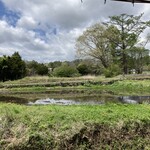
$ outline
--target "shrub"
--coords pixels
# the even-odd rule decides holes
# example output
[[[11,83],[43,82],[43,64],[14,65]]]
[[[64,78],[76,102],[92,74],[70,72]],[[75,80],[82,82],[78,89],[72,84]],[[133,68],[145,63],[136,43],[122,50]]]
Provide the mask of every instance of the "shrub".
[[[52,74],[54,75],[52,76],[61,77],[72,77],[79,76],[79,72],[78,71],[75,67],[67,65],[62,65],[62,66],[55,68]]]
[[[37,74],[40,75],[47,75],[48,73],[48,67],[43,64],[39,64],[36,69],[37,70]]]
[[[48,75],[48,68],[45,64],[41,63],[39,63],[33,60],[34,61],[27,62],[27,64],[26,62],[28,71],[27,75],[31,75],[29,76],[36,75]]]
[[[81,75],[87,75],[89,73],[89,69],[87,65],[82,63],[80,63],[77,67],[77,69]]]
[[[110,66],[106,69],[104,69],[104,74],[106,78],[111,77],[117,76],[117,75],[121,74],[121,70],[119,66],[115,64],[114,64]]]

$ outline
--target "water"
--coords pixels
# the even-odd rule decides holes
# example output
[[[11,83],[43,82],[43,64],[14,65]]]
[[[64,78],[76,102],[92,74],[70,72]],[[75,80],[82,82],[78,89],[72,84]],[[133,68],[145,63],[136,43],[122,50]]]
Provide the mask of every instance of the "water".
[[[52,99],[46,98],[48,99],[41,99],[34,102],[29,102],[28,105],[46,105],[50,104],[65,105],[78,105],[82,104],[87,105],[99,105],[105,103],[101,101],[92,101],[94,100],[88,101],[82,101],[72,100],[58,99],[60,100],[56,99]]]
[[[11,96],[0,96],[0,102],[14,103],[20,104],[24,104],[28,103],[28,100],[24,98],[22,98]]]
[[[50,104],[65,105],[81,105],[79,104],[88,105],[99,105],[107,103],[105,102],[107,101],[102,100],[96,101],[98,100],[90,100],[86,101],[88,100],[84,101],[86,100],[82,101],[74,100],[56,99],[52,99],[48,98],[46,99],[41,99],[34,102],[29,102],[28,105],[46,105]],[[140,104],[145,103],[150,104],[150,96],[117,96],[119,97],[114,97],[114,99],[113,99],[106,102],[113,102],[112,101],[117,103],[121,103],[136,104]],[[116,99],[115,101],[113,100]]]
[[[123,97],[119,97],[119,98],[122,103],[126,103],[137,104],[147,103],[150,104],[150,96],[121,96]]]
[[[150,96],[120,96],[110,95],[106,95],[106,92],[105,94],[101,94],[97,96],[91,96],[93,95],[86,96],[88,95],[81,96],[80,94],[80,97],[74,97],[68,98],[66,97],[60,98],[61,95],[59,95],[59,98],[50,97],[46,98],[39,98],[33,101],[28,101],[28,99],[23,98],[19,98],[11,96],[0,96],[0,102],[5,102],[21,104],[30,105],[46,105],[50,104],[63,105],[81,105],[79,104],[88,105],[101,105],[103,104],[112,102],[113,103],[121,103],[136,104],[140,104],[145,103],[150,104]]]

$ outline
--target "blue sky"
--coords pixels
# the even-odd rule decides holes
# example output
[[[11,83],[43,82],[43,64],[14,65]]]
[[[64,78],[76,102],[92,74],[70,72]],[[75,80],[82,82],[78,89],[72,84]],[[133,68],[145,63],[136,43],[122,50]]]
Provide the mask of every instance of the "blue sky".
[[[85,0],[82,4],[80,0],[30,0],[0,0],[0,56],[5,55],[10,55],[16,51],[18,51],[25,60],[35,60],[41,62],[48,62],[58,60],[71,60],[75,59],[76,52],[75,45],[77,37],[82,34],[85,29],[94,23],[107,20],[108,16],[121,14],[122,13],[135,14],[139,14],[144,12],[144,19],[150,20],[150,12],[149,5],[145,4],[137,4],[133,7],[132,3],[125,3],[115,2],[108,0],[105,6],[103,0]]]
[[[20,18],[20,16],[21,16],[19,12],[12,11],[8,9],[6,8],[8,7],[5,7],[4,3],[0,1],[0,18],[2,21],[5,17],[5,20],[7,20],[7,22],[11,25],[15,27],[17,22]]]
[[[5,7],[3,3],[0,1],[0,17],[1,19],[6,12],[7,12]]]

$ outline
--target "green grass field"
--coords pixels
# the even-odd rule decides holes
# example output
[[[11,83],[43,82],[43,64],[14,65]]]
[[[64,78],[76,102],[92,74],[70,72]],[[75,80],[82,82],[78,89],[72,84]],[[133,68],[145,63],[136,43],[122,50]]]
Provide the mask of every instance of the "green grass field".
[[[150,149],[150,144],[149,140],[150,138],[150,105],[132,105],[110,104],[98,106],[87,106],[83,105],[77,106],[58,106],[54,105],[44,106],[29,106],[31,107],[17,105],[13,104],[0,104],[0,145],[1,149],[14,149],[16,150],[21,149],[25,150],[34,149],[43,150],[67,148],[70,147],[70,149],[136,149]]]
[[[115,104],[111,103],[100,105],[82,105],[60,106],[56,105],[38,106],[27,106],[0,102],[0,150],[52,150],[50,149],[59,150],[86,150],[90,149],[95,150],[111,149],[118,150],[122,149],[129,150],[143,149],[148,150],[150,149],[150,104]],[[123,79],[119,76],[114,78],[95,77],[87,76],[89,77],[71,78],[60,78],[38,77],[30,77],[15,81],[8,81],[0,84],[0,94],[2,97],[7,95],[11,98],[12,95],[18,97],[27,98],[39,98],[38,94],[42,97],[48,93],[52,96],[58,95],[63,96],[63,92],[69,93],[68,96],[74,95],[73,91],[77,91],[76,95],[85,94],[85,95],[97,93],[104,91],[107,95],[107,91],[111,91],[117,95],[149,95],[150,91],[150,79],[146,77],[137,78],[130,76]]]

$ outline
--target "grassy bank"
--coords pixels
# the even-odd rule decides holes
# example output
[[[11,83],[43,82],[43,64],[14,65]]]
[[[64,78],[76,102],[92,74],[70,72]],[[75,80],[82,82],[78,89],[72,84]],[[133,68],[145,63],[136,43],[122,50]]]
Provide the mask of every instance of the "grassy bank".
[[[17,105],[13,104],[4,104],[0,103],[0,146],[2,150],[7,150],[11,149],[20,150],[35,150],[64,149],[96,149],[94,150],[101,149],[150,149],[150,141],[149,143],[150,135],[150,105],[128,105],[112,104],[97,106],[83,106],[85,105],[77,106],[58,106],[54,105],[44,106],[29,106],[31,107]]]
[[[114,94],[119,95],[149,95],[150,93],[150,80],[131,80],[125,79],[127,80],[117,81],[111,84],[105,85],[100,85],[99,87],[97,86],[93,86],[93,88],[94,88],[110,91],[114,92]]]

